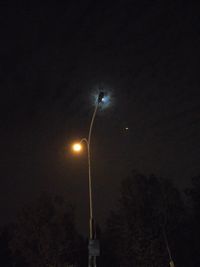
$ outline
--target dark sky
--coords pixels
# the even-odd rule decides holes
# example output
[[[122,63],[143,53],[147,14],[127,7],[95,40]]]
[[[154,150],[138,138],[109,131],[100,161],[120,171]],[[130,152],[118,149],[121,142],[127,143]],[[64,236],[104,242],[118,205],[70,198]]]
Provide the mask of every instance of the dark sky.
[[[75,157],[70,150],[70,145],[73,140],[86,136],[93,109],[91,97],[97,89],[101,86],[111,94],[111,106],[105,110],[99,111],[95,123],[92,142],[92,161],[95,209],[97,220],[102,222],[116,200],[120,181],[136,169],[147,174],[152,173],[172,179],[182,189],[189,183],[191,177],[200,173],[200,100],[199,96],[200,42],[200,23],[198,6],[191,2],[177,1],[127,1],[70,1],[63,3],[40,5],[27,3],[23,5],[5,1],[0,7],[1,31],[0,53],[1,87],[0,108],[1,114],[0,135],[0,204],[1,224],[12,219],[25,202],[35,198],[44,190],[54,193],[62,194],[76,205],[79,226],[84,228],[88,220],[87,168],[86,155]],[[128,125],[129,131],[124,130]]]

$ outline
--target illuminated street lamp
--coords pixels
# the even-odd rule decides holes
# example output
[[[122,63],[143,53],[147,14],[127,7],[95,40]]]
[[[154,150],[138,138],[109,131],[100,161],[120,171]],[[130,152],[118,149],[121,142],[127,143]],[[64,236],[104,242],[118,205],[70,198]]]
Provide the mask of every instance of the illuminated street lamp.
[[[72,148],[74,152],[80,152],[82,149],[82,145],[80,143],[77,143],[73,144]]]
[[[75,143],[72,147],[72,149],[76,152],[80,152],[82,149],[82,143],[85,142],[87,146],[88,164],[88,174],[89,194],[89,211],[90,215],[89,224],[89,236],[88,255],[88,266],[91,267],[96,267],[96,257],[99,256],[100,251],[99,247],[99,243],[95,236],[94,225],[93,208],[92,189],[92,185],[91,164],[91,153],[90,151],[91,137],[93,126],[96,115],[99,105],[99,104],[104,102],[104,92],[100,91],[98,96],[96,100],[95,107],[92,117],[89,129],[88,138],[85,138],[81,139],[79,143]]]

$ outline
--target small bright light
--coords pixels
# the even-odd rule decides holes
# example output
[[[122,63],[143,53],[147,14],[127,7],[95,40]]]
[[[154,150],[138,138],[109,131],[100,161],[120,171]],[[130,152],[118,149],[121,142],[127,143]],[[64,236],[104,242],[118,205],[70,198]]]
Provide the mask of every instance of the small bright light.
[[[127,127],[125,127],[125,130],[129,130],[129,128]]]
[[[75,152],[79,152],[83,149],[82,148],[81,144],[77,143],[73,145],[72,148]]]

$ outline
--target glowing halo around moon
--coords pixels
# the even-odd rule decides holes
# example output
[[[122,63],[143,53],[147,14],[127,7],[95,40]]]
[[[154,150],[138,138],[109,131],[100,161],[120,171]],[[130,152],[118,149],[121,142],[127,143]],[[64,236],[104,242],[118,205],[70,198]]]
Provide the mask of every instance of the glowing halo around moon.
[[[95,105],[96,105],[99,93],[99,92],[103,91],[101,92],[104,92],[105,95],[104,96],[102,99],[101,103],[99,105],[100,109],[104,110],[105,109],[106,109],[111,106],[111,105],[113,101],[113,99],[111,102],[111,91],[103,88],[101,89],[95,90],[92,94],[92,104]]]

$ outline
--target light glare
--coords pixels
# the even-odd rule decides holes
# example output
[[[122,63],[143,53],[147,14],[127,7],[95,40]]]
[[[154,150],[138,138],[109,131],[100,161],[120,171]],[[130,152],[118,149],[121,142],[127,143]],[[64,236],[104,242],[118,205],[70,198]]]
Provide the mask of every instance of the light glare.
[[[100,104],[99,102],[99,106],[100,110],[104,110],[113,105],[113,100],[112,93],[111,89],[106,88],[105,90],[103,86],[99,87],[101,88],[103,89],[101,89],[104,94],[104,96],[102,98]],[[101,92],[98,88],[97,86],[96,90],[95,88],[91,95],[91,99],[93,106],[97,106],[96,105],[98,101],[99,93]]]
[[[82,149],[82,147],[80,143],[75,143],[72,147],[75,152],[80,152]]]

